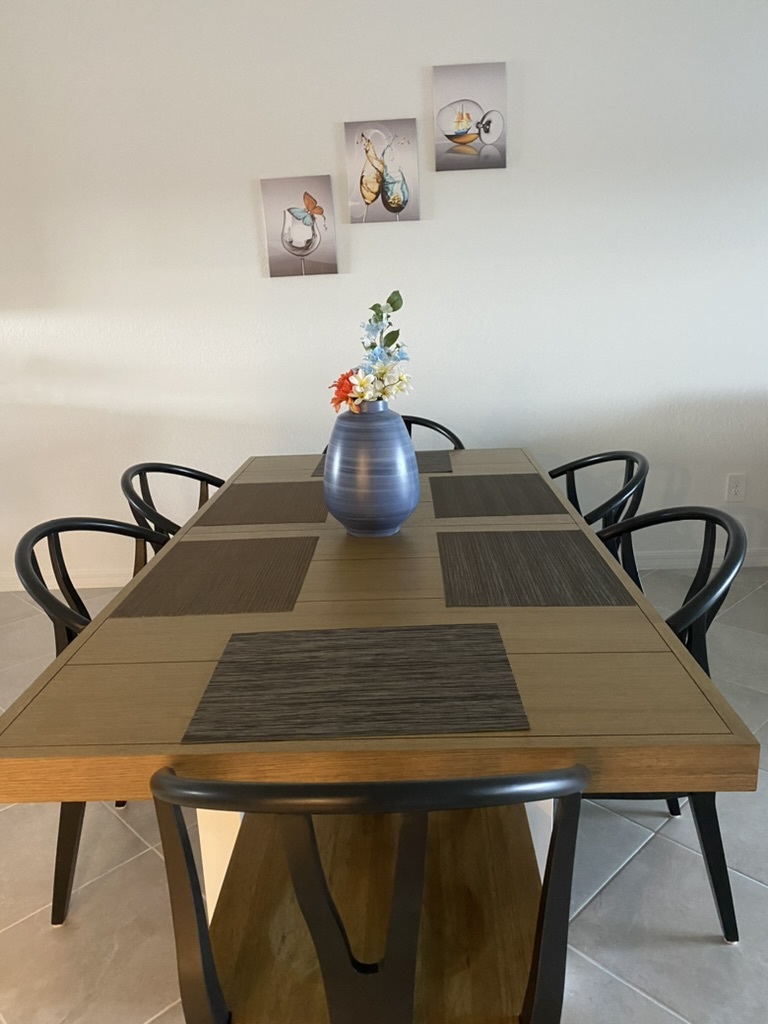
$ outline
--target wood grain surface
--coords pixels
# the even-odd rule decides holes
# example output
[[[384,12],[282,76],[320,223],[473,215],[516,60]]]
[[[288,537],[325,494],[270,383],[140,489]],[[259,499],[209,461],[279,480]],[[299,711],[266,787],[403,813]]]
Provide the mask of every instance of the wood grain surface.
[[[430,778],[540,770],[582,762],[591,770],[594,790],[614,791],[751,789],[756,785],[759,746],[736,714],[532,458],[519,449],[449,451],[452,474],[441,479],[537,476],[558,502],[559,514],[436,519],[429,488],[423,488],[420,507],[396,538],[369,540],[348,538],[337,522],[198,525],[226,494],[250,484],[311,484],[318,455],[250,458],[210,501],[0,718],[0,801],[146,798],[150,773],[168,762],[187,774],[210,774],[225,778],[334,779]],[[232,634],[354,629],[450,626],[495,623],[530,722],[529,730],[419,735],[321,738],[241,743],[182,743],[182,737]],[[533,529],[543,545],[577,535],[592,550],[586,575],[607,573],[628,603],[622,605],[447,607],[438,544],[465,533],[528,534]],[[548,575],[559,575],[558,562],[549,564]]]
[[[516,1020],[522,1005],[533,943],[533,930],[541,886],[523,807],[516,807],[430,814],[414,1005],[414,1024],[499,1024]],[[217,967],[234,1024],[328,1024],[327,1010],[314,947],[294,894],[274,817],[249,815],[244,820],[210,930]],[[314,818],[319,845],[330,889],[356,956],[370,963],[382,957],[389,912],[398,817],[394,816]]]

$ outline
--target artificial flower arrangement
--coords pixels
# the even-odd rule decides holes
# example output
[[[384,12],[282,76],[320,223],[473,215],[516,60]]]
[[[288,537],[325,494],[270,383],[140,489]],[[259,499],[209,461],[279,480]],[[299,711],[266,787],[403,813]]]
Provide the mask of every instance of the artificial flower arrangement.
[[[404,344],[399,339],[400,331],[392,326],[390,316],[402,307],[403,301],[399,291],[393,291],[384,304],[375,303],[370,309],[373,315],[362,325],[365,357],[358,366],[339,376],[330,387],[335,390],[331,402],[337,414],[344,405],[353,413],[360,413],[360,403],[395,399],[397,395],[411,390],[410,375],[404,372],[402,364],[409,359]]]

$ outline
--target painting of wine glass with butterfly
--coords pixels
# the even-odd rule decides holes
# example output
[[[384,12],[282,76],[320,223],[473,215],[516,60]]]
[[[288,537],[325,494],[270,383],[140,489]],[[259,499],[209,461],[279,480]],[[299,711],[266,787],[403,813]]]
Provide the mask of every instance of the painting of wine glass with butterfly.
[[[337,274],[336,246],[330,175],[267,179],[262,179],[261,185],[267,241],[267,251],[270,277]]]

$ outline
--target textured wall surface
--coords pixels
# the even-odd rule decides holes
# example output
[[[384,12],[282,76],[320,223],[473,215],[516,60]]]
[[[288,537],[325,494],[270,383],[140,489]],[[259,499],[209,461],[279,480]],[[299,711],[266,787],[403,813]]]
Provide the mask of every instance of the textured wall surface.
[[[5,0],[0,6],[0,284],[2,492],[0,499],[0,587],[15,587],[11,558],[17,537],[33,522],[65,513],[126,516],[117,481],[130,462],[158,458],[196,465],[226,476],[250,454],[321,451],[333,426],[327,384],[358,359],[358,325],[370,304],[399,287],[406,301],[398,322],[410,346],[415,392],[396,408],[445,420],[472,446],[525,445],[547,466],[590,451],[625,446],[646,452],[652,467],[645,508],[682,503],[723,504],[726,472],[747,472],[747,501],[734,509],[748,526],[753,561],[768,561],[768,369],[765,286],[768,249],[767,4],[761,0],[474,0],[392,0],[380,8],[352,2],[229,0]],[[476,61],[507,61],[509,96],[507,169],[435,174],[432,151],[431,66]],[[423,217],[418,223],[349,225],[342,122],[370,118],[418,118]],[[259,178],[330,173],[337,207],[338,276],[268,279]],[[119,549],[88,547],[72,553],[81,578],[108,582],[127,560]],[[650,562],[684,562],[692,541],[682,534],[647,543]]]

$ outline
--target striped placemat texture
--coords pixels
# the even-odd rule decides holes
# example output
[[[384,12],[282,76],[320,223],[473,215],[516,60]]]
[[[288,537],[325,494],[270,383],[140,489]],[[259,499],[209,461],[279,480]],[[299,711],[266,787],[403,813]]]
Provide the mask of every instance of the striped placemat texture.
[[[561,514],[567,510],[545,481],[537,474],[504,474],[500,475],[458,476],[430,478],[435,518]]]
[[[196,523],[200,526],[217,526],[247,524],[305,523],[325,522],[327,513],[323,498],[322,482],[310,481],[272,482],[241,484],[234,484],[218,496]]]
[[[453,473],[449,450],[431,450],[429,451],[416,451],[416,456],[419,474],[440,473]],[[322,477],[324,472],[325,456],[324,454],[310,476],[315,477]]]
[[[496,624],[470,624],[237,634],[231,637],[185,733],[183,743],[244,742],[324,738],[399,736],[508,731],[528,728],[528,722]]]
[[[586,536],[576,530],[563,531],[510,531],[437,534],[446,605],[452,607],[532,606],[540,607],[579,606],[633,606],[634,601]]]
[[[113,617],[170,616],[291,611],[293,609],[314,553],[317,537],[283,537],[275,538],[182,542],[167,552],[113,613]]]

